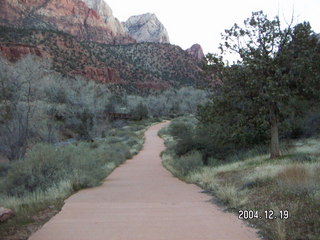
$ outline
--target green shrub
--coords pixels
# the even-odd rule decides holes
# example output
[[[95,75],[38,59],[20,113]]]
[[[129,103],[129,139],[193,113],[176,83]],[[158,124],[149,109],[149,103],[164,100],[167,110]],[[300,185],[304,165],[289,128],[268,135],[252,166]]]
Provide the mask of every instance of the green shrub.
[[[10,196],[23,196],[27,194],[39,191],[45,191],[61,181],[70,181],[74,189],[77,190],[88,187],[96,186],[109,174],[110,170],[107,166],[110,163],[115,163],[115,166],[119,165],[126,159],[132,157],[128,146],[122,143],[115,143],[103,146],[100,146],[97,142],[93,143],[82,142],[77,145],[70,145],[63,147],[57,149],[51,145],[43,144],[38,144],[30,151],[25,159],[13,163],[6,176],[2,187],[1,192]]]
[[[173,148],[174,152],[179,156],[186,154],[191,151],[196,149],[196,144],[193,137],[194,133],[194,127],[192,124],[184,122],[176,121],[178,122],[173,122],[169,127],[169,134],[175,138],[176,142]]]
[[[4,191],[9,195],[16,196],[21,196],[28,193],[46,189],[50,187],[55,183],[60,181],[65,175],[68,168],[68,160],[70,159],[65,159],[56,151],[54,147],[44,144],[39,144],[32,149],[28,154],[27,158],[13,163],[5,179],[5,187]]]
[[[134,120],[138,120],[147,119],[148,117],[148,110],[146,106],[146,105],[141,102],[130,112]]]
[[[195,151],[183,156],[182,155],[179,159],[178,157],[174,159],[173,163],[173,167],[177,172],[180,176],[185,176],[189,174],[190,172],[195,171],[200,167],[203,166],[202,157],[201,153],[196,151]]]
[[[187,136],[192,135],[192,131],[194,127],[195,126],[191,124],[186,122],[180,121],[174,121],[170,124],[169,128],[169,132],[174,138],[178,139],[182,139]]]
[[[8,162],[0,162],[0,177],[2,177],[6,176],[10,168],[11,164]]]

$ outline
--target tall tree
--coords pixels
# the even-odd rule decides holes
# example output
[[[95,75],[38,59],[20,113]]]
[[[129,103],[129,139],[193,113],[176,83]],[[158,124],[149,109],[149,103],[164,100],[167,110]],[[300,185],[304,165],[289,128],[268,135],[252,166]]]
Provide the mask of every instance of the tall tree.
[[[241,59],[232,66],[225,66],[220,58],[209,54],[207,58],[208,63],[207,68],[215,73],[221,83],[216,85],[217,90],[213,100],[215,109],[210,113],[206,107],[207,114],[202,114],[202,119],[219,116],[225,116],[231,112],[233,116],[230,120],[237,121],[235,129],[251,126],[257,132],[265,126],[265,122],[268,121],[271,136],[270,140],[271,146],[271,158],[276,158],[280,156],[279,139],[279,123],[282,109],[288,104],[290,98],[294,96],[307,97],[315,95],[313,89],[317,82],[317,66],[316,62],[318,57],[318,42],[308,23],[297,24],[294,28],[290,25],[283,29],[277,16],[270,21],[263,12],[252,12],[252,16],[244,21],[244,28],[236,24],[230,29],[225,31],[223,35],[224,42],[221,46],[221,51],[237,53]]]
[[[45,75],[44,71],[47,67],[45,62],[30,55],[13,64],[9,63],[6,60],[0,59],[0,151],[10,160],[15,160],[21,158],[25,153],[28,146],[28,142],[32,133],[32,126],[36,124],[31,122],[32,116],[34,112],[33,102],[37,89],[37,84],[42,81]]]

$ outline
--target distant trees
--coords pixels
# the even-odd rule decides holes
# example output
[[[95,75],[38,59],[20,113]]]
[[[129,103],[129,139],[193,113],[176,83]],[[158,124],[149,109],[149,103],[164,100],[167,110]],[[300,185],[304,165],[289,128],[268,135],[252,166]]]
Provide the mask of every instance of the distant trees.
[[[135,109],[139,103],[143,103],[147,107],[149,117],[158,117],[165,116],[167,117],[172,116],[172,117],[180,115],[189,114],[195,114],[199,105],[204,105],[208,100],[209,93],[205,90],[197,89],[193,87],[184,87],[179,89],[169,89],[159,93],[155,94],[151,94],[143,97],[136,95],[129,95],[127,98],[127,105],[128,109]]]
[[[283,29],[278,17],[271,20],[261,11],[253,13],[244,23],[244,27],[235,24],[230,30],[226,30],[223,36],[224,42],[221,46],[222,52],[229,51],[237,53],[241,60],[230,66],[223,63],[222,58],[215,55],[207,55],[207,71],[214,74],[221,84],[216,84],[211,102],[199,112],[199,117],[203,122],[223,125],[227,129],[231,129],[229,136],[229,141],[249,141],[250,137],[254,142],[264,141],[269,127],[271,151],[271,158],[276,158],[280,156],[279,139],[279,123],[285,117],[283,114],[289,106],[291,98],[304,98],[309,99],[317,97],[316,91],[319,85],[319,44],[319,40],[311,29],[309,23],[301,23],[294,27],[290,25]]]
[[[128,95],[123,91],[119,92],[113,89],[116,87],[85,80],[80,77],[70,78],[64,77],[52,70],[50,64],[44,60],[33,56],[28,56],[15,63],[10,63],[0,57],[0,153],[4,155],[10,160],[15,160],[24,156],[26,150],[38,142],[55,143],[70,138],[82,139],[86,140],[105,135],[114,123],[107,118],[108,112],[131,113],[136,120],[140,120],[150,117],[174,116],[186,113],[195,113],[198,105],[207,101],[207,91],[191,88],[171,89],[151,95]]]
[[[130,111],[132,112],[130,112],[133,117],[134,120],[138,120],[147,119],[148,117],[148,110],[146,106],[146,105],[141,102],[140,102],[135,108]]]

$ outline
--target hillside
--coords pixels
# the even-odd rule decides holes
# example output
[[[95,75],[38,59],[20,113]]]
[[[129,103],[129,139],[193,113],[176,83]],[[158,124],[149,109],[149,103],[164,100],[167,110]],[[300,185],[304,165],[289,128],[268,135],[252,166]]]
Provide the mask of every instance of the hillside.
[[[55,70],[70,76],[79,75],[100,82],[118,84],[131,91],[135,91],[137,88],[158,89],[165,89],[171,86],[175,87],[193,85],[197,84],[199,81],[201,70],[195,60],[179,47],[168,44],[150,43],[139,43],[124,45],[114,45],[83,41],[80,41],[73,36],[59,31],[36,29],[18,29],[10,27],[0,27],[0,48],[1,54],[11,61],[15,61],[26,54],[31,53],[51,60]]]
[[[200,64],[179,47],[162,43],[137,43],[125,30],[119,21],[113,15],[112,10],[104,1],[92,0],[81,1],[77,0],[27,0],[23,1],[11,0],[2,0],[0,4],[0,54],[13,62],[28,54],[33,54],[51,60],[55,70],[69,76],[75,76],[79,75],[98,82],[109,83],[120,85],[126,89],[132,91],[139,89],[166,89],[172,87],[195,85],[199,82],[201,70],[198,65]],[[145,30],[148,31],[153,27],[149,24]],[[159,20],[157,24],[162,25]]]
[[[200,77],[201,70],[196,62],[184,51],[180,47],[168,44],[148,43],[144,43],[124,45],[105,45],[93,43],[86,43],[92,51],[92,52],[99,60],[104,62],[109,66],[119,69],[121,78],[122,78],[129,82],[133,82],[136,87],[143,88],[148,88],[154,85],[159,88],[166,88],[170,86],[178,87],[188,85],[195,85]],[[116,65],[123,62],[125,62],[127,70],[123,65]],[[116,59],[121,59],[121,61],[113,61]]]

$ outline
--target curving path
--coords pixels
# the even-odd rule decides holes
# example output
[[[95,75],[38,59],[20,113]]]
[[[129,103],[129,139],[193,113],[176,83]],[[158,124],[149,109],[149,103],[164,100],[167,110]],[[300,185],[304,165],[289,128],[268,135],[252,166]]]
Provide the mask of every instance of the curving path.
[[[54,217],[37,232],[32,235],[28,240],[254,240],[259,239],[254,230],[247,227],[232,214],[223,212],[216,206],[211,203],[211,196],[204,194],[200,188],[194,185],[187,184],[175,178],[166,170],[162,166],[159,154],[165,149],[162,139],[157,136],[157,132],[167,123],[161,123],[151,127],[145,134],[146,140],[143,150],[131,160],[129,160],[113,172],[105,181],[102,186],[81,191],[67,199],[62,211]]]

